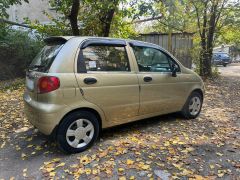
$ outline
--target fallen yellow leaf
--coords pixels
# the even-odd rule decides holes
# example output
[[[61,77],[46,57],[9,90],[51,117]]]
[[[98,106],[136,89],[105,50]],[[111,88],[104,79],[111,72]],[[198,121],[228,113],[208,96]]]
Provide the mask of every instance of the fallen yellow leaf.
[[[120,178],[119,176],[119,180],[126,180],[126,177],[125,176],[121,176]]]
[[[129,159],[128,158],[126,162],[128,164],[126,165],[131,165],[135,162],[133,160]]]
[[[119,172],[123,172],[125,170],[123,168],[119,168],[118,170]]]
[[[130,180],[134,180],[136,178],[134,176],[130,176]]]
[[[85,171],[85,172],[87,175],[91,174],[91,169],[90,168],[86,168]]]
[[[56,172],[50,172],[49,175],[50,177],[54,177],[56,174]]]
[[[59,164],[55,167],[58,168],[56,167],[61,167],[65,165],[66,164],[62,162],[62,163]]]

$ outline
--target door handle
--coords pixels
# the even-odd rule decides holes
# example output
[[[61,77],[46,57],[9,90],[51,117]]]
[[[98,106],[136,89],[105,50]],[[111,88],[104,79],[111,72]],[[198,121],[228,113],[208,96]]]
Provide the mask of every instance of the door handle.
[[[148,76],[145,76],[144,79],[145,82],[149,82],[152,81],[152,77]]]
[[[97,83],[97,79],[93,78],[85,78],[84,81],[85,84],[93,84]]]

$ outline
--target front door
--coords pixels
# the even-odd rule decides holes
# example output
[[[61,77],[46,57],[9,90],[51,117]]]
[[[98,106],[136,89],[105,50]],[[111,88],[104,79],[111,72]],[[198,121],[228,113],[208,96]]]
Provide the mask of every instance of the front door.
[[[139,86],[137,77],[136,73],[132,71],[132,65],[129,60],[124,43],[123,44],[115,42],[111,43],[111,42],[96,43],[92,43],[89,41],[87,47],[81,48],[80,53],[79,64],[80,66],[76,75],[78,82],[80,88],[83,93],[86,100],[96,105],[101,108],[104,112],[107,120],[111,126],[114,125],[121,124],[128,121],[132,118],[138,115],[139,105]]]
[[[187,88],[185,84],[185,80],[184,75],[182,75],[180,71],[180,67],[167,53],[162,51],[162,50],[150,47],[133,46],[132,48],[137,62],[139,71],[138,75],[140,87],[140,108],[139,115],[154,114],[164,114],[173,112],[181,110],[182,107],[185,101],[186,95],[188,93]],[[177,69],[177,76],[175,77],[172,76],[172,68],[174,65]]]

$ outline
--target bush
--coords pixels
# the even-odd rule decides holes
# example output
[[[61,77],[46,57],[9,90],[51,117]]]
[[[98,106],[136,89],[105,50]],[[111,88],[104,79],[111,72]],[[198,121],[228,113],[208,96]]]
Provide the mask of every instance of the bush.
[[[25,71],[28,66],[36,55],[39,52],[43,45],[42,41],[40,40],[36,37],[31,37],[29,32],[21,30],[16,30],[2,26],[1,28],[0,26],[0,55],[1,53],[0,60],[0,80],[12,79],[17,77],[21,77],[25,76]]]

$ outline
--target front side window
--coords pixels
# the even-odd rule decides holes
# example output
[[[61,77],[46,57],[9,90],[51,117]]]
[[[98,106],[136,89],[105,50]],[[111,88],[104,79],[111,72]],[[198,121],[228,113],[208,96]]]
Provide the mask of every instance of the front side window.
[[[134,46],[133,49],[138,65],[140,73],[141,72],[171,72],[172,70],[172,68],[175,64],[178,68],[178,73],[180,70],[179,66],[168,56],[168,55],[161,51],[153,48],[147,47],[142,47]]]
[[[96,45],[92,46],[89,46],[83,49],[82,50],[83,55],[83,59],[85,63],[87,72],[88,71],[130,71],[129,62],[125,48],[125,47],[112,46],[106,45]]]

